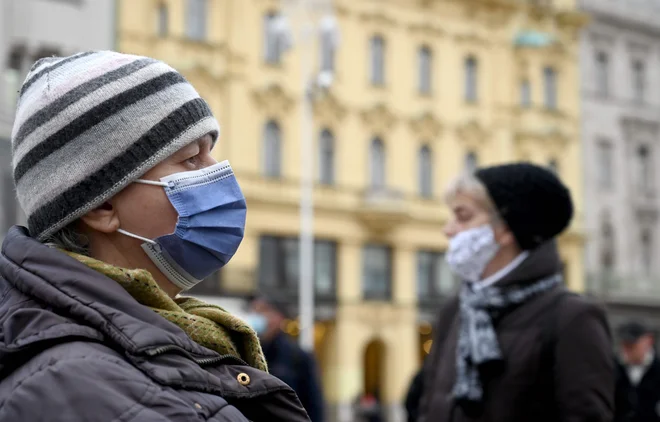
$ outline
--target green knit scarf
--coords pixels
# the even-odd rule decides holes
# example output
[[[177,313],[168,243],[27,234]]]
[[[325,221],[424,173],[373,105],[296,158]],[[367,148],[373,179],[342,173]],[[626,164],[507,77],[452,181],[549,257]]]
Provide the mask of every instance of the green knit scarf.
[[[222,355],[229,355],[240,358],[251,366],[260,370],[267,371],[267,364],[257,335],[244,321],[230,314],[219,306],[211,305],[190,297],[179,297],[175,299],[170,298],[158,285],[151,274],[145,270],[131,270],[118,267],[81,255],[65,251],[70,256],[96,271],[116,281],[139,303],[151,309],[169,321],[177,325],[194,341],[202,346],[215,351]]]

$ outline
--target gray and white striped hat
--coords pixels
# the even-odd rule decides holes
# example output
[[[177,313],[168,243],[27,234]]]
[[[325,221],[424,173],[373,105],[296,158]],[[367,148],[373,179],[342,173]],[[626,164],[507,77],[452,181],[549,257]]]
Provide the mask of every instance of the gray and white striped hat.
[[[180,148],[209,133],[215,141],[219,134],[219,126],[208,105],[185,78],[165,63],[149,58],[106,51],[81,53],[67,58],[46,58],[35,63],[21,88],[12,136],[13,170],[18,199],[27,215],[30,235],[42,241],[57,231],[99,206]]]

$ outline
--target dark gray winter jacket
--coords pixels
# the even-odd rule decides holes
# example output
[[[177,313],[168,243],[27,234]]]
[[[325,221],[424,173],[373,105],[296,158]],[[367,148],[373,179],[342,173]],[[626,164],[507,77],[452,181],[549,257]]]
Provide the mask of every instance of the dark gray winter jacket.
[[[6,237],[0,258],[0,422],[70,422],[75,421],[96,422],[217,421],[280,421],[293,422],[309,420],[294,392],[283,382],[234,358],[220,355],[196,344],[181,330],[149,309],[137,303],[120,285],[60,252],[49,248],[28,237],[26,229],[14,227]]]

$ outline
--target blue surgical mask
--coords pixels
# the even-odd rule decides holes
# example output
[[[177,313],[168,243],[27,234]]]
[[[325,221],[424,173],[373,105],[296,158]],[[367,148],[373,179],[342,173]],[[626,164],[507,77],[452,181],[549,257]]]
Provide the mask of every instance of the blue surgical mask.
[[[200,170],[178,173],[162,178],[160,182],[138,179],[135,183],[162,186],[179,216],[174,233],[152,240],[118,229],[120,233],[145,241],[142,246],[147,255],[170,281],[184,290],[188,290],[224,266],[235,254],[244,236],[246,216],[246,201],[228,161],[225,161]]]
[[[251,328],[253,328],[258,335],[262,334],[266,331],[268,324],[267,318],[262,315],[258,313],[249,313],[245,320]]]

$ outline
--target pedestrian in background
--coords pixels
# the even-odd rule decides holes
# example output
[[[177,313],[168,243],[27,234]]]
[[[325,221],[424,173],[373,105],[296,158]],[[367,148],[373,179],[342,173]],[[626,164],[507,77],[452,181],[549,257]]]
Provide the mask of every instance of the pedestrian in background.
[[[248,320],[259,335],[270,373],[282,380],[296,392],[302,404],[307,411],[312,422],[322,422],[324,418],[324,401],[317,363],[314,355],[303,350],[283,329],[289,316],[285,303],[272,297],[260,296],[253,298],[250,302],[250,313]]]
[[[616,422],[660,422],[660,365],[655,348],[655,337],[653,331],[643,323],[638,321],[631,321],[622,325],[618,329],[621,363],[618,368],[617,387],[617,393]]]
[[[459,295],[442,308],[434,332],[432,349],[425,366],[424,387],[420,416],[421,422],[486,422],[609,422],[613,420],[614,392],[614,366],[608,329],[603,310],[586,299],[566,292],[555,238],[567,228],[573,216],[573,205],[569,191],[552,171],[527,163],[515,163],[484,168],[458,178],[447,188],[446,201],[452,214],[444,230],[450,241],[446,259],[453,272],[463,280]]]
[[[0,257],[0,373],[0,422],[212,421],[309,421],[293,390],[266,372],[267,366],[256,334],[247,324],[218,307],[178,295],[221,268],[232,258],[243,238],[246,213],[246,201],[228,162],[218,163],[210,153],[219,136],[219,126],[208,105],[178,72],[158,60],[110,52],[88,52],[65,58],[51,57],[35,63],[21,89],[12,138],[14,176],[18,198],[28,218],[29,229],[14,226],[6,236]]]

